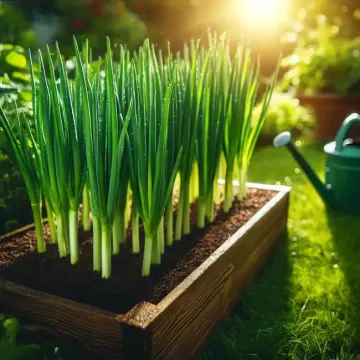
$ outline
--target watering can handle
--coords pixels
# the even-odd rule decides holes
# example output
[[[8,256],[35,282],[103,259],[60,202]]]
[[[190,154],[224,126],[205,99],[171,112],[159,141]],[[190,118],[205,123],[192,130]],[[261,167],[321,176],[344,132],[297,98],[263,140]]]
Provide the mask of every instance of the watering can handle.
[[[342,124],[336,136],[335,141],[336,142],[335,151],[340,151],[343,147],[343,143],[346,138],[347,135],[355,124],[360,122],[360,115],[357,113],[353,113],[346,118]]]

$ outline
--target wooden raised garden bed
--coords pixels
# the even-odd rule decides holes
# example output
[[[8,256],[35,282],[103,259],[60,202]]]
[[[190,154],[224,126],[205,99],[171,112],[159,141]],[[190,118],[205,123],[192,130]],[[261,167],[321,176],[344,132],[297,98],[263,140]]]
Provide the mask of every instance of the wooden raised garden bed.
[[[8,280],[0,270],[0,311],[19,317],[26,321],[46,326],[54,330],[71,344],[83,349],[87,355],[80,358],[123,359],[191,359],[201,349],[214,326],[230,312],[236,302],[241,291],[268,258],[274,246],[286,229],[290,187],[248,184],[251,191],[265,191],[273,194],[265,204],[242,226],[235,232],[229,233],[224,241],[205,261],[188,275],[169,293],[156,303],[141,301],[124,314],[109,311],[33,289]],[[28,226],[0,238],[0,242],[9,242],[13,238],[32,230],[32,226]]]

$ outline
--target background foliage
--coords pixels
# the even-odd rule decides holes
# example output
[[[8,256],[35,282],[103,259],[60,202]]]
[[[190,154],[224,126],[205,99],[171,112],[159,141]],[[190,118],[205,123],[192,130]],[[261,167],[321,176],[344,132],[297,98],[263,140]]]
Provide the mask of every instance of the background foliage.
[[[59,349],[50,343],[40,345],[31,341],[28,335],[32,335],[37,331],[37,327],[24,326],[20,326],[18,321],[14,318],[8,318],[1,314],[0,315],[0,350],[1,358],[5,360],[62,360],[63,358],[60,354]],[[24,336],[24,332],[28,332],[27,336]]]
[[[283,60],[283,66],[288,69],[284,76],[283,85],[283,89],[294,88],[299,92],[308,94],[319,93],[333,93],[343,95],[360,91],[360,37],[351,37],[352,29],[351,22],[345,22],[338,16],[327,17],[326,15],[316,12],[302,9],[292,27],[292,31],[284,37],[284,41],[295,45],[292,53]],[[356,11],[353,14],[353,21],[356,22],[359,15]]]
[[[0,128],[0,230],[0,234],[7,232],[31,221],[30,210],[27,194],[25,190],[24,185],[13,159],[10,147],[3,131]],[[9,44],[0,44],[0,93],[13,89],[18,91],[4,96],[0,96],[0,105],[10,119],[13,119],[15,114],[15,101],[19,110],[28,116],[32,116],[31,99],[31,89],[26,57],[22,47]]]
[[[109,36],[114,44],[126,44],[130,49],[134,49],[141,45],[147,35],[147,29],[145,24],[133,13],[127,9],[123,0],[90,0],[86,1],[82,0],[56,0],[55,4],[55,8],[60,15],[62,25],[61,32],[57,35],[57,39],[63,44],[69,43],[70,38],[70,48],[72,48],[71,37],[74,33],[80,41],[88,38],[92,45],[92,49],[97,56],[103,55],[105,51],[105,37]]]
[[[262,130],[262,135],[268,137],[272,137],[283,131],[291,131],[294,136],[309,136],[314,126],[315,121],[315,117],[313,113],[310,109],[300,106],[299,101],[294,95],[290,93],[274,92]],[[261,107],[259,105],[255,108],[254,119],[258,117],[261,111]]]
[[[23,46],[28,47],[35,45],[36,41],[36,36],[34,32],[31,28],[23,13],[19,7],[9,4],[0,1],[0,43],[10,43]]]

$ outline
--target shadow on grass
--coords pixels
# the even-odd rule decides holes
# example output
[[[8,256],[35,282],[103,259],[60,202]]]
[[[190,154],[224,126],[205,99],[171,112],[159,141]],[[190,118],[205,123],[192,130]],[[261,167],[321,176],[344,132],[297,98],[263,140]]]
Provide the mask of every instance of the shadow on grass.
[[[230,360],[249,359],[278,359],[279,348],[283,339],[283,318],[289,305],[288,286],[291,270],[288,259],[288,237],[286,236],[280,242],[268,263],[256,277],[253,283],[248,287],[240,298],[233,312],[214,332],[207,345],[199,355],[197,360],[224,359]]]
[[[352,216],[328,211],[327,216],[329,228],[331,232],[335,252],[334,250],[332,261],[332,266],[342,272],[344,276],[344,280],[348,289],[346,303],[343,314],[339,314],[344,322],[348,323],[351,328],[351,332],[354,336],[347,338],[349,352],[356,354],[360,354],[360,263],[360,216]]]

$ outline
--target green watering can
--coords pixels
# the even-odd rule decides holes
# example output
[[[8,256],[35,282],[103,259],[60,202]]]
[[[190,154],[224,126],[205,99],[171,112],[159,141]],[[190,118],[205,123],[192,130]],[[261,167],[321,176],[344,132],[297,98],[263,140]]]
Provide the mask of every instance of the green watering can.
[[[304,171],[323,200],[331,210],[343,212],[351,214],[360,214],[360,143],[357,143],[347,137],[348,134],[354,125],[360,124],[360,115],[355,112],[345,119],[338,132],[334,141],[325,145],[324,150],[326,154],[326,184],[323,184],[309,164],[291,141],[291,134],[288,132],[284,132],[275,137],[273,143],[275,147],[280,147],[286,145],[289,150]]]

